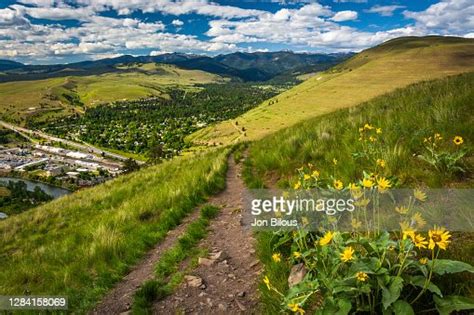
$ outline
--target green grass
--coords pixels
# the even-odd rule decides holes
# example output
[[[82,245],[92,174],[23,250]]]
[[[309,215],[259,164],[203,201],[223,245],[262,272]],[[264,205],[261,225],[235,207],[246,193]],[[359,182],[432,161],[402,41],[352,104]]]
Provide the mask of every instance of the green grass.
[[[474,98],[474,72],[449,78],[416,84],[376,98],[357,107],[342,110],[306,121],[291,128],[283,130],[254,143],[250,147],[250,155],[244,175],[251,187],[262,187],[262,178],[277,179],[278,186],[287,187],[296,173],[295,169],[308,162],[314,162],[318,169],[332,173],[332,159],[337,158],[342,166],[338,167],[339,177],[347,182],[360,175],[359,170],[367,166],[365,161],[351,158],[353,152],[360,151],[362,143],[358,140],[359,136],[358,128],[367,123],[382,127],[384,148],[380,158],[387,161],[386,174],[394,174],[399,177],[401,185],[408,186],[424,183],[431,187],[440,187],[453,182],[469,186],[473,184],[469,173],[459,178],[446,177],[444,173],[438,172],[428,164],[412,156],[422,153],[423,139],[437,132],[441,133],[454,149],[454,145],[450,140],[456,135],[462,135],[465,140],[463,146],[472,152],[474,131],[472,127],[474,120],[472,102]],[[469,156],[466,160],[472,161]]]
[[[165,89],[173,87],[192,88],[197,84],[220,82],[224,79],[216,75],[197,70],[187,70],[168,65],[144,64],[136,72],[116,73],[108,73],[100,75],[84,76],[71,76],[31,81],[23,81],[0,83],[0,115],[12,119],[19,120],[30,117],[40,120],[48,117],[69,115],[74,112],[80,112],[84,109],[79,104],[72,104],[64,96],[75,97],[87,106],[93,106],[98,104],[127,99],[135,99],[166,94]]]
[[[237,141],[259,139],[276,131],[296,124],[309,118],[319,116],[343,108],[355,106],[372,98],[419,81],[435,79],[474,70],[474,40],[439,37],[426,37],[422,38],[401,38],[364,51],[338,66],[327,71],[313,76],[301,84],[265,102],[256,108],[231,121],[225,121],[201,130],[190,136],[189,140],[201,143],[229,143]],[[232,124],[234,120],[239,120],[239,126],[246,128],[246,137],[241,137]]]
[[[358,106],[311,119],[250,144],[249,149],[249,157],[246,161],[243,176],[246,183],[250,188],[272,187],[277,186],[284,188],[292,187],[296,179],[296,169],[305,164],[311,163],[324,174],[330,175],[334,173],[333,159],[337,158],[336,176],[346,184],[362,177],[361,170],[373,168],[372,162],[353,157],[352,153],[362,151],[358,128],[367,123],[382,127],[383,133],[380,138],[384,145],[380,157],[387,161],[387,167],[383,172],[385,176],[396,175],[399,187],[427,186],[434,188],[443,187],[474,188],[474,183],[472,179],[473,171],[474,108],[472,104],[474,97],[474,72],[447,78],[415,84],[374,99]],[[461,135],[464,139],[463,147],[470,152],[462,161],[467,173],[450,175],[436,170],[415,156],[422,153],[423,139],[437,132],[441,133],[446,141],[445,146],[447,150],[457,150],[451,139],[456,135]],[[257,236],[257,253],[265,268],[265,273],[272,280],[272,284],[282,292],[286,292],[289,266],[272,262],[273,247],[277,239],[274,234],[261,232]],[[453,244],[443,256],[474,264],[474,246],[472,242],[472,233],[455,233]],[[448,292],[467,294],[472,291],[474,281],[472,276],[465,275],[442,278],[442,289]],[[280,311],[280,298],[261,285],[261,298],[266,313],[271,314]]]
[[[145,168],[138,172],[122,176],[104,184],[57,199],[45,205],[1,221],[0,226],[0,294],[59,294],[68,296],[70,300],[70,310],[81,313],[90,309],[99,298],[127,273],[130,267],[134,265],[148,249],[164,238],[169,230],[173,229],[186,214],[210,195],[223,188],[225,184],[228,150],[216,150],[191,157],[177,158],[157,166]]]
[[[155,278],[151,280],[146,281],[135,294],[132,309],[132,314],[146,314],[151,313],[151,307],[154,302],[172,293],[180,283],[184,277],[184,273],[179,270],[180,263],[190,256],[196,258],[201,253],[200,249],[195,247],[198,243],[207,233],[207,228],[211,220],[217,216],[219,208],[209,205],[202,207],[200,218],[189,225],[185,233],[180,237],[175,245],[164,253],[155,267]],[[191,267],[196,264],[191,263]]]

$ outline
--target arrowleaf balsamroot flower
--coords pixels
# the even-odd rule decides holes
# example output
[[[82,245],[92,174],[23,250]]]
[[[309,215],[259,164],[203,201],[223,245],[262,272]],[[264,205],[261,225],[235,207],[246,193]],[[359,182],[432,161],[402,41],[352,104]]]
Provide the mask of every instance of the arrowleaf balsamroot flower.
[[[419,234],[416,234],[414,238],[412,239],[414,243],[417,248],[422,249],[426,248],[428,244],[428,240],[427,242],[426,238]]]
[[[343,262],[347,262],[353,260],[354,258],[354,251],[352,247],[346,247],[343,252],[343,253],[340,254],[340,257]]]
[[[268,277],[269,276],[265,276],[263,280],[264,284],[267,286],[268,290],[271,290],[271,286],[270,281]]]
[[[371,179],[365,178],[364,178],[362,182],[362,186],[367,187],[365,188],[369,188],[373,187],[374,183]]]
[[[425,265],[428,263],[428,258],[424,257],[419,259],[420,264]]]
[[[426,201],[427,197],[426,193],[417,188],[417,189],[414,190],[414,197],[418,200],[422,202]]]
[[[303,309],[298,305],[300,304],[295,303],[291,303],[287,305],[292,312],[297,313],[301,315],[305,313],[304,309]]]
[[[444,227],[436,227],[436,226],[431,230],[429,230],[429,243],[428,248],[432,250],[434,249],[436,245],[442,250],[446,250],[448,244],[452,241],[448,240],[452,237],[451,236],[448,230],[447,232]]]
[[[407,213],[409,209],[408,208],[404,206],[399,206],[401,207],[395,207],[395,211],[401,214],[405,214]]]
[[[364,282],[368,280],[369,276],[368,277],[367,273],[363,272],[357,272],[356,277],[357,280],[361,282]]]
[[[460,136],[455,136],[453,140],[454,144],[458,146],[462,144],[463,144],[464,141],[462,137]]]
[[[384,177],[379,177],[377,180],[378,189],[380,192],[384,192],[391,187],[391,184],[389,180],[388,180]]]
[[[339,190],[343,189],[343,185],[342,181],[338,180],[334,180],[333,184],[335,189]]]
[[[334,234],[333,232],[329,231],[320,239],[319,244],[322,246],[324,246],[328,244],[332,241]]]

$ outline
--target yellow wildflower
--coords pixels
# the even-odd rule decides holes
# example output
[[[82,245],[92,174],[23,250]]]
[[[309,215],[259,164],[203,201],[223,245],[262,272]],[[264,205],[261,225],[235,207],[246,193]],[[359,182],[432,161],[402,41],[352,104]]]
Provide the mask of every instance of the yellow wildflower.
[[[407,237],[410,237],[413,241],[415,238],[415,230],[409,226],[409,225],[405,223],[401,223],[402,228],[403,240],[407,239]]]
[[[441,135],[439,133],[435,133],[434,136],[435,141],[438,141],[443,139]]]
[[[419,259],[420,264],[425,265],[428,263],[428,258],[424,257]]]
[[[264,284],[267,286],[268,290],[271,290],[271,286],[270,281],[268,277],[269,276],[265,276],[263,280]]]
[[[364,198],[359,200],[358,200],[355,202],[354,203],[355,206],[362,207],[362,208],[367,206],[370,202],[370,200],[366,198]]]
[[[391,187],[391,184],[389,180],[388,180],[384,177],[379,177],[377,180],[378,189],[380,192],[384,192],[389,188]]]
[[[293,303],[289,303],[288,306],[291,311],[295,313],[297,313],[301,315],[305,313],[304,309],[303,309],[298,305],[300,304]]]
[[[320,175],[319,171],[315,170],[313,171],[311,176],[315,178],[319,177]]]
[[[429,230],[429,243],[428,248],[430,249],[434,249],[436,245],[442,250],[446,250],[447,247],[450,242],[451,234],[450,236],[449,231],[446,231],[445,228],[441,227],[436,227],[436,226],[431,230]]]
[[[455,145],[459,145],[463,144],[464,141],[462,137],[460,136],[455,136],[453,140],[453,141]]]
[[[296,184],[295,182],[294,189],[297,190],[301,188],[301,183],[299,180]]]
[[[416,223],[417,227],[417,229],[419,229],[423,228],[426,224],[426,222],[422,216],[419,212],[418,212],[414,214],[411,219]]]
[[[367,123],[364,125],[364,130],[370,130],[374,129],[374,127]]]
[[[332,161],[335,166],[338,164],[338,160],[335,158],[334,157]]]
[[[377,128],[376,131],[377,134],[382,134],[382,128]]]
[[[293,253],[294,258],[298,259],[299,258],[303,255],[300,253],[301,252],[296,251],[294,252]]]
[[[381,168],[385,168],[386,164],[385,160],[381,159],[377,159],[376,162],[377,166],[380,166]]]
[[[368,281],[369,275],[368,277],[367,273],[363,272],[357,272],[356,277],[356,278],[358,281],[365,282],[367,279]]]
[[[346,247],[343,252],[343,253],[340,254],[340,257],[343,262],[347,262],[352,260],[355,258],[353,257],[354,251],[352,247]]]
[[[370,143],[371,142],[375,142],[377,139],[375,137],[371,136],[369,138]]]
[[[338,180],[334,180],[333,184],[335,189],[339,190],[343,189],[343,185],[342,181]]]
[[[422,202],[426,201],[427,197],[426,193],[417,188],[414,191],[414,197],[418,200]]]
[[[353,218],[351,221],[351,226],[355,229],[357,229],[361,227],[362,226],[362,222],[357,220],[358,219]]]
[[[395,207],[395,211],[401,214],[405,214],[407,213],[409,209],[408,208],[404,206],[399,206],[401,207]]]
[[[319,244],[322,246],[324,246],[328,244],[332,241],[334,234],[333,232],[329,231],[327,232],[326,232],[324,236],[320,239]]]
[[[312,177],[310,175],[306,174],[304,174],[304,180],[308,180]]]
[[[281,254],[279,253],[274,253],[272,256],[272,260],[275,262],[280,262],[281,260]]]
[[[428,240],[427,242],[426,238],[419,234],[416,234],[414,238],[412,239],[416,247],[420,249],[426,248],[427,244],[428,246]]]
[[[374,183],[371,179],[365,178],[364,178],[362,182],[362,186],[367,187],[365,188],[369,188],[373,187]]]

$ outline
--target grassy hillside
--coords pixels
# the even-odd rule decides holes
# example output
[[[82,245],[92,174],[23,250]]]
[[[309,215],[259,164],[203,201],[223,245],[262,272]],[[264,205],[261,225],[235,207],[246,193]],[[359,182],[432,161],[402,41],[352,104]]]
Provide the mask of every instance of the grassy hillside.
[[[377,47],[366,50],[334,68],[316,75],[299,85],[267,101],[258,107],[248,112],[237,119],[239,127],[245,127],[245,134],[236,129],[232,121],[226,121],[197,132],[188,139],[201,143],[211,143],[216,142],[229,143],[239,139],[253,140],[306,119],[330,112],[342,108],[350,107],[396,89],[418,81],[434,79],[446,76],[474,70],[474,39],[468,39],[437,37],[429,37],[419,38],[401,38],[387,42]]]
[[[147,168],[133,174],[122,176],[110,182],[57,199],[45,205],[9,218],[0,222],[0,294],[18,294],[22,292],[29,292],[33,294],[60,294],[70,296],[70,309],[83,313],[92,306],[104,292],[125,275],[128,269],[152,246],[164,238],[169,230],[174,228],[186,214],[209,195],[224,187],[228,151],[218,150],[186,158],[178,158],[160,165]]]
[[[296,169],[301,168],[307,174],[310,162],[320,174],[319,179],[338,178],[346,188],[349,183],[357,183],[363,176],[362,171],[389,178],[394,188],[417,187],[427,187],[474,188],[474,131],[472,127],[474,123],[474,72],[448,78],[415,84],[374,99],[357,107],[341,110],[308,120],[264,138],[249,145],[249,158],[246,162],[244,177],[248,186],[258,188],[263,186],[272,187],[293,188],[296,183],[304,181]],[[285,295],[292,293],[288,289],[288,276],[290,268],[299,261],[291,257],[291,251],[299,247],[289,246],[287,237],[269,232],[259,234],[258,251],[265,268],[264,275],[268,276],[272,285]],[[473,275],[465,274],[436,276],[432,279],[444,294],[471,296],[474,285]],[[441,251],[440,257],[458,260],[474,264],[473,233],[453,233],[453,239],[446,251]],[[261,290],[266,313],[273,314],[286,307],[280,295],[261,284]],[[431,156],[427,149],[431,140],[436,142],[435,152],[441,155],[432,166],[419,156]],[[436,309],[426,293],[424,297],[412,306],[417,312],[427,309]],[[453,158],[460,153],[466,154],[453,165],[462,168],[464,172],[448,166],[449,159],[442,158],[441,151]],[[311,310],[317,302],[316,297],[299,304],[307,310]],[[402,297],[409,302],[413,300],[412,290],[404,291]],[[315,261],[312,250],[320,253],[320,247],[309,246],[309,257]],[[363,128],[367,124],[381,128],[380,133]],[[453,141],[456,136],[462,136],[464,142],[457,145]],[[417,249],[417,255],[429,255],[429,251]],[[272,260],[272,254],[281,253],[280,261]],[[373,134],[374,142],[367,140],[367,133]],[[320,269],[313,273],[321,281]],[[472,213],[464,219],[472,223]],[[462,213],[452,214],[456,217],[464,218]],[[339,276],[334,276],[330,281],[334,284]],[[443,139],[434,140],[438,132]],[[303,243],[301,233],[296,239]],[[304,257],[306,249],[299,249]],[[345,273],[345,268],[339,268],[340,273]],[[313,245],[314,238],[306,242]],[[330,249],[338,253],[333,244]],[[361,252],[357,259],[363,260]],[[357,246],[357,241],[350,246]],[[420,229],[419,233],[427,233]]]
[[[15,119],[21,119],[25,117],[47,115],[64,115],[76,110],[80,111],[84,106],[92,106],[96,104],[126,99],[136,99],[149,96],[154,96],[163,94],[166,87],[176,86],[191,87],[195,85],[221,81],[223,79],[216,75],[197,70],[184,70],[171,65],[143,64],[137,64],[130,66],[122,66],[118,68],[123,72],[116,72],[99,75],[55,78],[41,80],[0,83],[0,115]]]

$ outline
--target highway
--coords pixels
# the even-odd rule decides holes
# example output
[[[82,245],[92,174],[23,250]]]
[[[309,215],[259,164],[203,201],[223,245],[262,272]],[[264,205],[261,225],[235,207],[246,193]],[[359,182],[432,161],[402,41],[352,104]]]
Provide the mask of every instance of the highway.
[[[59,142],[82,151],[95,154],[95,155],[107,157],[122,161],[124,161],[129,158],[115,153],[100,149],[93,146],[79,143],[73,141],[60,138],[49,135],[39,131],[32,130],[11,124],[0,120],[0,126],[12,130],[29,139],[32,140],[29,136],[33,136],[38,138],[42,138],[50,141]],[[139,164],[143,164],[143,161],[135,161]]]

